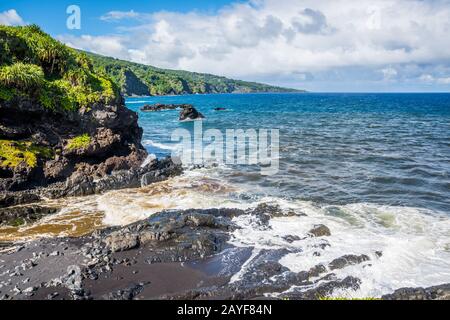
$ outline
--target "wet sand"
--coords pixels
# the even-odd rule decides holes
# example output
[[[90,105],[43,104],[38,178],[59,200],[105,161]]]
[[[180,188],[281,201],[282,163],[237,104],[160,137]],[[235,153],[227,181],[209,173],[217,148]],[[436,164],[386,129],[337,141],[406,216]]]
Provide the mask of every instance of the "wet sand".
[[[181,263],[166,263],[149,265],[141,261],[131,266],[117,266],[111,273],[103,275],[97,280],[85,280],[85,289],[89,290],[93,299],[106,299],[110,293],[128,289],[138,286],[138,291],[134,297],[135,300],[140,300],[157,299],[163,296],[168,296],[177,294],[202,287],[217,285],[223,285],[228,282],[228,278],[210,276],[198,270]]]

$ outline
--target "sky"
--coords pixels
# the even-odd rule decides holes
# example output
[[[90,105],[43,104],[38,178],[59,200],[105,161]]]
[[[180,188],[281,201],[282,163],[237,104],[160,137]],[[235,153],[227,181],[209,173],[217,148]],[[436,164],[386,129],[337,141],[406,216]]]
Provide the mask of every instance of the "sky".
[[[82,0],[0,0],[0,24],[11,25],[38,24],[44,30],[69,46],[131,61],[167,68],[210,73],[235,78],[319,92],[450,92],[450,0],[241,0],[163,0],[94,1]],[[67,8],[73,4],[80,8],[80,29],[69,29]]]

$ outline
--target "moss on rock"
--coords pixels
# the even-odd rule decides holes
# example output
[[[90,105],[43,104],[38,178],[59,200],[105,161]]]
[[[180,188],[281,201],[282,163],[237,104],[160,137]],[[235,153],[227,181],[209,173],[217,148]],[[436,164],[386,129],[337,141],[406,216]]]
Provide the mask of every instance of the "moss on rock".
[[[91,141],[91,137],[87,134],[83,134],[72,139],[68,140],[68,143],[66,147],[69,151],[70,150],[84,149],[88,147]]]
[[[32,168],[36,167],[39,158],[44,158],[48,159],[52,158],[53,154],[52,150],[49,148],[35,145],[31,142],[27,141],[0,140],[0,167],[15,168],[23,163],[28,167]]]

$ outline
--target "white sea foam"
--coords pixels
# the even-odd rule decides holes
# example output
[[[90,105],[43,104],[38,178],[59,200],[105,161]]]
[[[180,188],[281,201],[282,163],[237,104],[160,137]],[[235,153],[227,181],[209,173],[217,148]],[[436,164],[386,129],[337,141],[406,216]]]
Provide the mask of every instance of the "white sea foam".
[[[289,203],[282,200],[277,200],[283,206],[308,215],[306,216],[277,218],[270,221],[271,229],[258,228],[248,216],[236,218],[236,223],[243,228],[234,231],[232,243],[238,246],[254,246],[258,248],[272,249],[289,248],[294,252],[282,258],[279,262],[295,272],[306,271],[319,264],[328,265],[332,260],[348,254],[367,255],[372,259],[365,263],[332,271],[339,277],[353,276],[362,279],[361,288],[357,291],[343,291],[335,292],[335,296],[360,297],[378,297],[402,287],[426,287],[450,282],[450,220],[443,214],[417,208],[382,206],[371,204],[355,204],[343,206],[328,206],[319,208],[310,203],[304,202]],[[332,236],[323,238],[307,238],[308,231],[316,224],[325,224],[330,228]],[[294,235],[306,239],[290,244],[284,241],[283,236]],[[317,250],[318,246],[326,241],[331,245],[324,250]],[[376,256],[378,251],[382,252],[382,257]]]
[[[126,104],[138,104],[147,103],[150,101],[144,100],[139,100],[137,101],[127,101]]]
[[[245,204],[240,203],[227,197],[229,192],[237,192],[232,187],[225,184],[218,179],[208,177],[207,170],[198,170],[196,171],[188,171],[184,175],[140,189],[121,190],[109,192],[97,198],[98,208],[105,213],[104,223],[111,226],[118,225],[126,225],[147,218],[156,213],[166,210],[201,209],[214,208],[220,207],[225,208],[244,208]]]
[[[148,140],[144,140],[143,143],[144,146],[151,146],[159,149],[166,150],[177,150],[177,145],[161,144],[163,143],[154,142],[153,140],[147,139]]]
[[[149,164],[154,160],[157,158],[154,154],[149,154],[142,164],[141,167],[142,168],[146,167]]]

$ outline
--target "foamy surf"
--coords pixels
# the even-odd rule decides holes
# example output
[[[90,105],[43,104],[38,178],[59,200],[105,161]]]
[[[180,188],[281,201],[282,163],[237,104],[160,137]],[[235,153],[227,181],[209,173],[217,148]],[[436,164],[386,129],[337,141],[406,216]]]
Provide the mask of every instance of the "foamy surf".
[[[147,147],[154,147],[163,150],[177,150],[178,146],[179,145],[172,145],[159,143],[149,139],[147,139],[143,141],[143,145]]]
[[[127,106],[129,104],[140,104],[147,103],[150,101],[144,100],[140,100],[138,101],[128,101],[126,102]]]
[[[319,207],[307,202],[289,202],[279,199],[266,199],[279,204],[285,208],[307,216],[275,218],[270,221],[270,229],[258,227],[249,216],[242,216],[234,220],[242,228],[235,231],[231,243],[237,246],[253,246],[256,250],[265,249],[287,249],[292,252],[281,258],[280,263],[294,272],[306,271],[319,264],[327,265],[335,259],[349,254],[370,256],[370,261],[333,271],[339,279],[351,276],[359,278],[362,282],[359,291],[337,291],[333,293],[337,297],[357,298],[368,297],[379,297],[403,287],[427,287],[450,282],[450,222],[444,214],[418,208],[382,206],[362,203],[343,206],[327,206]],[[330,228],[332,236],[321,238],[307,237],[308,231],[316,224],[324,224]],[[287,243],[282,237],[290,236],[299,236],[303,240]],[[325,243],[330,245],[319,251],[318,246]],[[239,280],[239,276],[233,280]]]
[[[215,208],[244,208],[246,205],[228,197],[228,193],[236,193],[238,189],[224,183],[219,179],[212,178],[207,175],[208,170],[199,170],[195,171],[189,171],[181,176],[177,177],[142,188],[109,192],[97,198],[98,209],[104,212],[104,216],[103,223],[108,226],[123,226],[141,220],[145,219],[156,213],[168,210],[202,209]]]
[[[0,230],[0,238],[5,241],[30,240],[42,237],[65,236],[79,236],[107,226],[123,226],[147,218],[156,213],[167,210],[222,208],[248,209],[263,203],[277,204],[285,211],[293,211],[298,215],[270,219],[269,228],[257,224],[254,217],[246,214],[233,219],[240,228],[233,232],[230,244],[239,247],[253,247],[253,255],[232,278],[232,282],[240,281],[253,260],[262,249],[272,250],[285,249],[291,252],[281,258],[280,263],[294,272],[306,271],[319,264],[327,265],[336,258],[351,254],[368,256],[370,261],[333,271],[339,279],[350,275],[362,280],[358,291],[335,291],[334,296],[351,298],[376,297],[390,293],[401,287],[427,287],[450,282],[450,221],[445,213],[420,208],[391,206],[363,203],[338,206],[334,205],[321,205],[312,202],[288,200],[277,197],[241,197],[236,195],[253,195],[256,190],[249,185],[228,183],[223,177],[228,167],[212,167],[187,171],[182,175],[144,188],[113,191],[100,195],[81,198],[68,198],[59,203],[62,209],[58,214],[44,218],[36,224],[19,228]],[[331,230],[331,236],[322,238],[308,237],[308,233],[316,224],[324,224]],[[295,236],[301,239],[290,243],[285,240],[285,236]],[[48,204],[58,204],[49,200]]]

